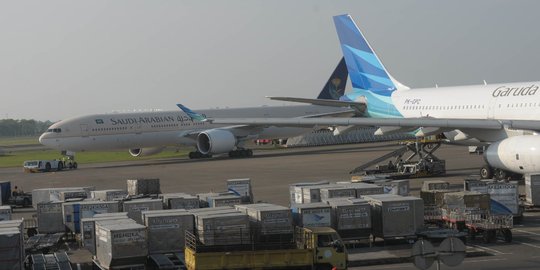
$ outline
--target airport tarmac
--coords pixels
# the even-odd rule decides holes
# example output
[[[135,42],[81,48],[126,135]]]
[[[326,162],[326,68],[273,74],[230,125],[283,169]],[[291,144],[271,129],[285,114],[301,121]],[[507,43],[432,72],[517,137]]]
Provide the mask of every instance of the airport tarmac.
[[[322,180],[341,181],[350,179],[349,171],[357,166],[380,156],[400,146],[394,142],[377,143],[269,150],[256,150],[252,159],[231,159],[224,157],[207,160],[190,160],[186,158],[158,159],[154,160],[91,164],[81,164],[79,170],[44,173],[23,173],[21,168],[8,168],[0,169],[0,180],[8,180],[27,191],[37,188],[79,186],[94,186],[98,189],[115,188],[126,188],[126,178],[160,178],[162,192],[179,192],[194,193],[225,190],[225,179],[250,177],[253,182],[253,191],[255,199],[284,205],[288,205],[288,188],[290,183]],[[492,244],[484,244],[479,241],[468,244],[485,251],[492,256],[466,258],[463,264],[451,269],[540,269],[540,212],[527,212],[523,225],[516,225],[514,232],[514,242],[508,244],[500,241]],[[467,147],[444,145],[436,153],[438,157],[446,160],[448,174],[442,178],[457,186],[462,184],[463,178],[471,174],[477,174],[479,169],[484,163],[481,155],[468,154]],[[379,265],[350,268],[353,269],[415,269],[411,263]],[[411,179],[411,193],[418,195],[423,179]],[[392,256],[407,256],[407,249],[398,252]],[[440,269],[448,269],[443,264]],[[385,250],[386,254],[394,251]],[[435,265],[430,269],[436,269]]]

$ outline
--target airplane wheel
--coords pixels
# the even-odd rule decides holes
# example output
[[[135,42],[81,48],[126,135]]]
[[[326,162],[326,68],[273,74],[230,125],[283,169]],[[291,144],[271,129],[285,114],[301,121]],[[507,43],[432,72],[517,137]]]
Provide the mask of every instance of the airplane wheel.
[[[493,171],[491,167],[487,166],[483,166],[480,170],[480,175],[482,179],[491,179],[493,176]]]
[[[45,167],[45,171],[48,172],[51,170],[51,164],[50,163],[46,163]]]
[[[58,165],[57,170],[59,171],[63,170],[64,166],[63,162],[59,162]]]
[[[507,175],[507,172],[501,169],[496,169],[494,173],[494,177],[498,180],[502,180],[506,179]]]
[[[77,162],[73,162],[73,169],[77,169],[78,167],[78,166]]]

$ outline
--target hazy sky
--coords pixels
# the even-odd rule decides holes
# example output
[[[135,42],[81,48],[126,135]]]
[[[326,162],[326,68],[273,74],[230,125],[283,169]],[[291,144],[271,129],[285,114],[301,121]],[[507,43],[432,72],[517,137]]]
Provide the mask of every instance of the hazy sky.
[[[485,79],[488,83],[539,80],[540,46],[540,1],[358,1],[316,1],[312,0],[256,1],[156,1],[4,1],[0,2],[0,118],[29,118],[54,121],[78,115],[111,112],[115,110],[146,109],[153,108],[176,110],[175,103],[180,102],[194,108],[238,107],[285,104],[265,99],[266,95],[283,96],[315,97],[342,55],[331,16],[346,13],[351,14],[392,75],[408,86],[417,87],[476,84]]]

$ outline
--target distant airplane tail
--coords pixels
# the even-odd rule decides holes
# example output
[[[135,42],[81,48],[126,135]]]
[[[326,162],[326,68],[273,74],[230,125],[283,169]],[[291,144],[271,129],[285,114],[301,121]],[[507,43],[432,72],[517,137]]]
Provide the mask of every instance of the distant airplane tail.
[[[341,47],[353,87],[353,91],[342,98],[342,100],[349,100],[353,101],[362,96],[367,99],[368,107],[368,113],[374,117],[399,117],[400,115],[395,108],[388,108],[389,105],[393,106],[390,98],[393,92],[397,90],[409,89],[408,87],[400,83],[390,75],[369,44],[349,14],[344,15],[334,16],[334,20]]]
[[[345,89],[347,83],[348,75],[347,67],[344,58],[342,58],[338,64],[318,96],[317,99],[325,99],[338,100],[344,95]]]

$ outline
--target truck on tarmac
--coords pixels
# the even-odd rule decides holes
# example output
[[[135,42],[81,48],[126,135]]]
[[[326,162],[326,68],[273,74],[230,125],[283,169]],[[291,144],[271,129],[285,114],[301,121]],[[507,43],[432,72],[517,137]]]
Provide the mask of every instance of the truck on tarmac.
[[[336,231],[328,227],[299,228],[296,229],[293,241],[290,241],[290,245],[277,245],[271,242],[251,243],[244,248],[235,248],[230,245],[221,250],[215,249],[215,246],[204,246],[195,234],[186,231],[185,262],[188,270],[192,270],[197,269],[201,270],[220,269],[329,269],[347,269],[348,253],[340,237]]]
[[[33,173],[38,172],[61,171],[65,169],[77,169],[78,163],[70,159],[66,160],[59,160],[55,159],[53,160],[29,160],[24,162],[23,167],[23,171]]]

